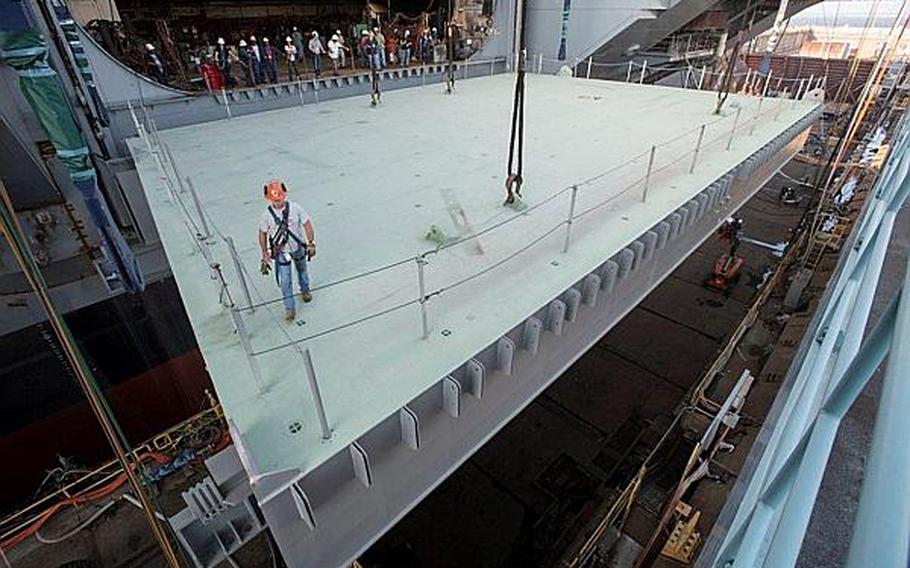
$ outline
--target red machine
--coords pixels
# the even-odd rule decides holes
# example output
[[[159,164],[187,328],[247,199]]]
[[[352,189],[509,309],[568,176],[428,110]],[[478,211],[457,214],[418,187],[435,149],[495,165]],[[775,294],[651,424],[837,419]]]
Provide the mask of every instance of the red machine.
[[[202,75],[209,90],[214,91],[220,91],[224,85],[224,78],[222,72],[214,63],[206,62],[200,66]]]
[[[718,229],[718,234],[721,240],[730,240],[730,252],[722,254],[716,261],[711,276],[706,280],[705,285],[710,288],[726,293],[734,283],[738,281],[744,261],[737,253],[740,242],[742,230],[742,220],[738,218],[730,218]]]

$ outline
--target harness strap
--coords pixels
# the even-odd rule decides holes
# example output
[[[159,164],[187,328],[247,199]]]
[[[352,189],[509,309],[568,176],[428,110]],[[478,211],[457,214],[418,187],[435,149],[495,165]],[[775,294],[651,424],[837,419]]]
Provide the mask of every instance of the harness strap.
[[[270,237],[271,255],[273,259],[277,259],[280,252],[287,243],[290,236],[300,247],[306,247],[305,243],[295,234],[289,228],[289,215],[290,205],[286,204],[280,219],[271,206],[267,208],[277,226],[275,237]]]

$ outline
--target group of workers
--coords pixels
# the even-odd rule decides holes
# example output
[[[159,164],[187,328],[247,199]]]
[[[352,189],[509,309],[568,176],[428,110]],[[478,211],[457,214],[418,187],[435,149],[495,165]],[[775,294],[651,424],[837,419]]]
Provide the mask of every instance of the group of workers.
[[[247,86],[268,82],[277,83],[277,62],[280,56],[286,60],[288,81],[298,80],[302,77],[301,68],[306,72],[307,60],[311,63],[316,78],[320,77],[322,70],[322,56],[328,54],[335,73],[346,65],[347,55],[350,51],[340,30],[336,31],[325,46],[317,31],[312,31],[305,43],[303,33],[294,25],[291,35],[285,37],[284,44],[280,52],[269,44],[269,39],[265,36],[260,44],[255,35],[250,36],[248,44],[243,38],[239,41],[236,61],[240,64]],[[230,74],[230,60],[217,62],[224,75]]]
[[[409,67],[413,59],[423,64],[427,64],[433,61],[433,52],[436,45],[441,41],[436,27],[424,29],[415,39],[411,34],[411,30],[407,29],[400,30],[396,28],[387,37],[378,26],[370,30],[363,29],[359,44],[359,51],[364,60],[364,65],[374,69],[382,69],[392,64],[396,64],[402,67]]]
[[[424,64],[432,62],[434,47],[441,41],[436,27],[426,28],[413,36],[411,29],[392,28],[385,34],[379,26],[363,30],[353,51],[341,30],[336,30],[325,43],[317,30],[305,34],[295,25],[282,43],[254,35],[239,39],[236,44],[228,44],[223,37],[218,37],[215,44],[192,56],[190,63],[196,64],[209,90],[235,87],[241,77],[247,87],[278,82],[280,60],[285,62],[288,81],[297,81],[311,71],[316,78],[321,77],[323,70],[323,57],[328,57],[332,71],[335,75],[359,57],[363,67],[380,70],[392,65],[407,67],[416,61]],[[146,44],[146,66],[150,74],[159,82],[168,83],[169,75],[163,60],[152,43]]]

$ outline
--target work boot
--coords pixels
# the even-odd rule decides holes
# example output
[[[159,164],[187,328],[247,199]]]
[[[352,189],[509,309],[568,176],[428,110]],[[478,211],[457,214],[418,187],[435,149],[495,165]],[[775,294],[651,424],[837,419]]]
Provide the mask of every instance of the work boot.
[[[286,310],[285,316],[285,320],[289,322],[293,321],[296,317],[296,313],[295,310]]]
[[[304,303],[308,303],[312,301],[312,294],[308,291],[302,291],[301,293],[301,297]]]

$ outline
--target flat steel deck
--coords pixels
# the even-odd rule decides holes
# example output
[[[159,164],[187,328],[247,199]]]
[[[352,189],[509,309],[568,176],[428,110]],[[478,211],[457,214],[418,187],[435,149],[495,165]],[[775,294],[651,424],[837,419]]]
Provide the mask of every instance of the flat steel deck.
[[[167,191],[163,174],[142,140],[130,140],[130,146],[197,339],[226,412],[241,431],[259,473],[287,470],[311,471],[560,293],[814,108],[816,103],[731,96],[721,117],[713,115],[715,93],[535,75],[527,77],[525,196],[529,208],[522,213],[502,207],[513,76],[501,76],[458,82],[456,95],[446,96],[438,85],[386,93],[381,106],[372,110],[364,98],[352,98],[160,132],[181,173],[193,180],[214,235],[201,245],[187,219],[199,224],[190,193],[178,193],[184,211]],[[286,324],[274,277],[258,274],[257,224],[264,207],[262,184],[273,176],[286,180],[291,198],[311,213],[319,251],[310,268],[315,301],[298,305],[298,321]],[[267,389],[261,395],[201,248],[205,245],[222,268],[233,302],[244,305],[240,283],[221,236],[231,236],[236,243],[258,308],[241,312]],[[427,255],[425,268],[429,338],[422,338],[416,257],[437,246],[424,238],[433,224],[453,239],[468,229],[480,235]],[[303,346],[312,352],[332,435],[323,441],[301,354]],[[568,252],[564,252],[573,186],[578,187]],[[644,202],[645,177],[652,145],[658,145]],[[698,156],[693,156],[702,124],[706,125]],[[389,265],[365,277],[348,278]]]

